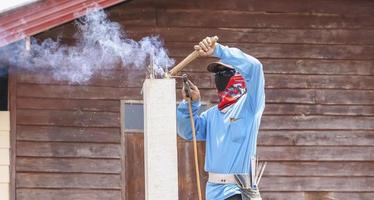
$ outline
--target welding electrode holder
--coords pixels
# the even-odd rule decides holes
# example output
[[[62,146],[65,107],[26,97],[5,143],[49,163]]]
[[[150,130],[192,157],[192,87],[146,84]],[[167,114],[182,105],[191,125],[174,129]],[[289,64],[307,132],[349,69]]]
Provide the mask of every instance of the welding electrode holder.
[[[189,111],[189,115],[192,132],[192,136],[194,157],[195,170],[196,176],[196,183],[198,195],[198,200],[203,200],[201,188],[200,174],[199,169],[198,155],[198,151],[196,135],[196,131],[195,124],[193,116],[192,107],[192,100],[191,87],[188,78],[189,77],[185,74],[182,75],[183,84],[183,88],[187,98]]]
[[[184,91],[186,95],[187,98],[192,98],[191,92],[191,88],[189,82],[187,74],[183,74],[182,76],[183,84]]]

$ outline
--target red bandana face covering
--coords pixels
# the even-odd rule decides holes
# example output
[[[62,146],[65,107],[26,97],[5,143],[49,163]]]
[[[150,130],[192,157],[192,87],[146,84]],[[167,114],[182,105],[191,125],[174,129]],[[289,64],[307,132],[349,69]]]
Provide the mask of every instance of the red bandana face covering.
[[[230,79],[224,91],[219,92],[218,94],[220,101],[218,105],[219,110],[221,110],[237,102],[239,98],[245,94],[246,92],[246,86],[244,78],[239,74],[238,73],[233,76]]]

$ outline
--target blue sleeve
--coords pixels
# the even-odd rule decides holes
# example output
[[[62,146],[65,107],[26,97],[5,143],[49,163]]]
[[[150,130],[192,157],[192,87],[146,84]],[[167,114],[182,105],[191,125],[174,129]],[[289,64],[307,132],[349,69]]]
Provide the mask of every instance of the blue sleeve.
[[[179,105],[177,109],[177,131],[178,135],[187,140],[192,140],[192,131],[190,121],[189,110],[187,101],[183,100]],[[196,136],[197,140],[205,140],[206,138],[206,114],[205,112],[199,116],[199,110],[201,105],[200,101],[193,101],[192,104],[193,117],[194,119],[196,131]]]
[[[222,63],[228,64],[234,67],[244,78],[246,82],[247,92],[247,102],[250,106],[253,112],[257,112],[259,110],[263,110],[265,103],[265,93],[264,89],[265,85],[263,69],[261,62],[257,59],[252,56],[246,54],[237,48],[230,48],[226,46],[220,45],[222,44],[217,44],[215,48],[214,55],[219,58],[220,58]]]

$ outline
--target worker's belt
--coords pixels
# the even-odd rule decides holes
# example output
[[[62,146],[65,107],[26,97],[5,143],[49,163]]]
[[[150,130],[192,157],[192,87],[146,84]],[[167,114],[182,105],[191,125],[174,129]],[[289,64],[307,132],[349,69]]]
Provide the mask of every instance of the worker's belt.
[[[221,184],[236,184],[236,180],[235,179],[234,174],[226,174],[210,173],[209,171],[209,175],[208,182],[212,183]]]

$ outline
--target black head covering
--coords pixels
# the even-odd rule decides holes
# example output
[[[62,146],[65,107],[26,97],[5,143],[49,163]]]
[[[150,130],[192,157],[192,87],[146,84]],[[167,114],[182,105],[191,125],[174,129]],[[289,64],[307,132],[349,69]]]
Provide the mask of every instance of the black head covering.
[[[215,75],[215,81],[216,87],[218,91],[224,91],[228,83],[232,76],[234,76],[236,72],[234,69],[229,69],[231,70],[227,70],[216,72]]]
[[[236,72],[233,67],[232,67],[221,62],[213,62],[215,63],[211,63],[207,66],[207,70],[210,72],[215,73],[215,81],[216,87],[218,91],[224,91],[230,79]]]

